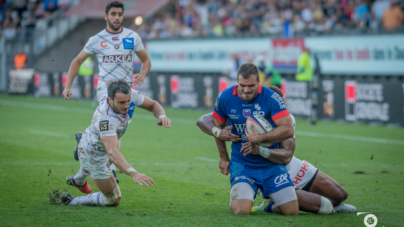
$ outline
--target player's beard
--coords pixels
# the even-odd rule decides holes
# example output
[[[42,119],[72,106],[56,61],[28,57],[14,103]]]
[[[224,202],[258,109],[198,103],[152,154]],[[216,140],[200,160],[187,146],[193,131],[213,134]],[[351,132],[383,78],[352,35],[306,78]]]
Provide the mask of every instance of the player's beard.
[[[122,23],[121,21],[118,27],[115,27],[114,23],[108,19],[107,20],[108,26],[114,31],[119,31],[121,27]]]
[[[128,109],[124,109],[117,106],[116,106],[114,102],[113,103],[111,109],[112,107],[112,109],[115,113],[124,114],[124,115],[128,113]]]
[[[241,95],[241,96],[244,101],[248,102],[255,98],[256,94],[257,96],[258,89],[254,91],[250,91],[248,94],[243,92],[243,91],[240,90],[239,92]]]

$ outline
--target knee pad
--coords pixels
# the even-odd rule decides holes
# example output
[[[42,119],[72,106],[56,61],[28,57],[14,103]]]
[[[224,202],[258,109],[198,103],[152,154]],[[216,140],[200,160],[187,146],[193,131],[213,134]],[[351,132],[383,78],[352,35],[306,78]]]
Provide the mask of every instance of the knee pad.
[[[333,210],[333,208],[332,204],[330,200],[322,196],[321,197],[321,206],[319,212],[316,214],[324,215],[331,214]]]
[[[118,186],[111,192],[105,193],[101,193],[103,194],[103,198],[104,204],[105,206],[109,206],[115,203],[118,197],[122,196],[121,195],[119,188],[119,186]]]

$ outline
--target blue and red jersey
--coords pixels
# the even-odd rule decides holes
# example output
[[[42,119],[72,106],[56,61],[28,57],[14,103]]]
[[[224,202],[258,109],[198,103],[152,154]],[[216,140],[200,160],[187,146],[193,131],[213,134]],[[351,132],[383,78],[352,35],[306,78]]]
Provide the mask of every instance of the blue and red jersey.
[[[213,117],[217,120],[221,122],[229,121],[229,125],[233,126],[232,133],[238,135],[243,139],[239,142],[232,142],[232,146],[231,160],[248,165],[260,167],[271,165],[273,163],[259,155],[255,155],[249,154],[245,157],[240,151],[242,144],[248,142],[245,132],[247,118],[251,115],[256,115],[263,116],[275,129],[276,127],[274,121],[283,117],[289,116],[289,112],[287,110],[283,100],[277,93],[265,87],[259,85],[257,94],[255,98],[249,102],[245,102],[237,93],[237,85],[223,91],[217,98],[213,112]],[[274,143],[271,148],[279,148],[278,143]]]

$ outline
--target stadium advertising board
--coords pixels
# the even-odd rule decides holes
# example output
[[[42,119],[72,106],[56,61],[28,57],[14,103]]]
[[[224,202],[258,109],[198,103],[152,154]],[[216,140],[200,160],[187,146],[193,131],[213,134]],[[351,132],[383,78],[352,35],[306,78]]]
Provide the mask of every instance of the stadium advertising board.
[[[282,84],[282,90],[284,94],[285,104],[287,107],[289,112],[294,115],[297,116],[308,116],[310,115],[311,107],[311,100],[309,97],[309,83],[307,82],[296,81],[290,80],[284,80]]]
[[[31,84],[32,80],[35,70],[33,69],[20,69],[18,70],[10,70],[9,74],[9,78],[8,93],[12,93],[27,94],[29,91],[29,85]]]
[[[279,70],[284,70],[288,71],[297,69],[297,61],[304,48],[304,39],[274,39],[270,42],[272,43],[272,48],[268,48],[269,57],[271,60],[274,67]]]
[[[243,59],[254,59],[260,55],[267,56],[270,45],[270,39],[264,38],[260,38],[256,39],[231,39],[209,40],[196,40],[174,41],[149,41],[147,44],[147,50],[152,63],[152,70],[157,71],[193,72],[222,72],[225,68],[230,60],[229,54],[236,53]]]
[[[318,56],[322,72],[326,74],[330,73],[335,74],[354,74],[385,75],[404,74],[404,35],[379,35],[377,36],[363,36],[327,37],[305,38],[305,44],[312,52]]]

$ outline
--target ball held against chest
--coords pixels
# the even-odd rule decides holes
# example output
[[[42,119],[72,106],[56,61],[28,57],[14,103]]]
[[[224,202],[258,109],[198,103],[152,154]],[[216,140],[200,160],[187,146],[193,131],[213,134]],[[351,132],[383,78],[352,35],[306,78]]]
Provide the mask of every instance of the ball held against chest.
[[[251,133],[252,131],[252,127],[254,124],[254,127],[258,134],[263,134],[272,131],[273,129],[272,125],[263,117],[261,116],[251,115],[251,116],[247,118],[246,125],[246,129],[248,133]],[[266,147],[270,147],[271,145],[271,143],[257,143],[261,146]]]

